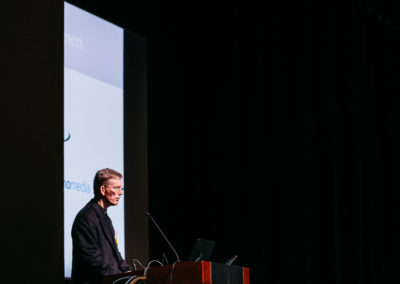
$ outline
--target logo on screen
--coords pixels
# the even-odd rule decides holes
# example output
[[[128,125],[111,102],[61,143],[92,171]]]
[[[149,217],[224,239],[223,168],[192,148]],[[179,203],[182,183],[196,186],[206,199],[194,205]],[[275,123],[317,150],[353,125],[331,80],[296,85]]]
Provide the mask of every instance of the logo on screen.
[[[69,139],[70,141],[71,136],[69,132],[64,129],[64,142],[68,141]]]

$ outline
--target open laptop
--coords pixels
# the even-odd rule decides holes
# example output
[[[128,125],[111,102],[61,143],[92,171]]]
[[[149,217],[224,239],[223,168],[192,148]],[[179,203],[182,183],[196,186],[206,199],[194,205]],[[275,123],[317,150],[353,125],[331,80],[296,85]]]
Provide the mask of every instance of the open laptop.
[[[188,261],[209,261],[215,245],[215,241],[202,239],[198,238],[195,244],[189,257]]]

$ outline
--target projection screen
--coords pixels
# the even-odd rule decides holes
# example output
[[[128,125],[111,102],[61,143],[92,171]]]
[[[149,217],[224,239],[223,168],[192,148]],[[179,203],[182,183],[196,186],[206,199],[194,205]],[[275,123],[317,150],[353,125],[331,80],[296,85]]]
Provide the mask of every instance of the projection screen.
[[[71,227],[76,214],[93,196],[93,178],[97,170],[104,168],[112,168],[124,174],[124,170],[123,93],[123,49],[124,33],[123,29],[68,3],[64,3],[64,93],[64,231],[65,277],[71,277],[72,251]],[[108,213],[113,223],[118,239],[118,246],[123,258],[125,254],[124,210],[124,198],[121,198],[118,206],[108,208]]]

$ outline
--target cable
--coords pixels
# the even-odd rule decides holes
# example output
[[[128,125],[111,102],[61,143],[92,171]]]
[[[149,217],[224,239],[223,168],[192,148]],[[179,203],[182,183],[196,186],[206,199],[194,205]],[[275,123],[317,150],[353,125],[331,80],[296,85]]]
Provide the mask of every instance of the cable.
[[[150,261],[144,271],[143,275],[146,276],[147,274],[148,269],[149,269],[151,264],[155,262],[156,262],[162,266],[164,265],[159,261],[157,260],[153,260],[151,261]]]
[[[177,261],[173,262],[172,267],[170,271],[170,283],[172,283],[172,274],[176,263],[181,261],[175,260]]]
[[[145,267],[138,259],[134,259],[132,260],[133,262],[134,270],[137,270],[135,262],[136,262],[140,265],[142,269],[145,269]]]
[[[126,279],[127,279],[129,280],[124,283],[125,284],[126,284],[133,279],[137,277],[136,275],[134,276],[128,276],[122,277],[118,279],[117,279],[111,284],[115,284],[120,283],[119,281]]]

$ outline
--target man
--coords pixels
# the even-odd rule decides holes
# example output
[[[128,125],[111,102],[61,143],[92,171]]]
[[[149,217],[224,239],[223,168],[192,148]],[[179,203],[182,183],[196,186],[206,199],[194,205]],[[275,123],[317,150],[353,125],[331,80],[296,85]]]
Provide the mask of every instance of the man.
[[[111,220],[107,214],[107,208],[111,206],[116,206],[123,194],[122,181],[122,176],[118,171],[107,168],[98,171],[94,178],[93,187],[95,197],[77,214],[72,227],[73,255],[71,283],[75,284],[86,283],[94,284],[100,283],[102,275],[112,275],[131,271],[131,267],[123,260],[117,246],[117,242]]]

